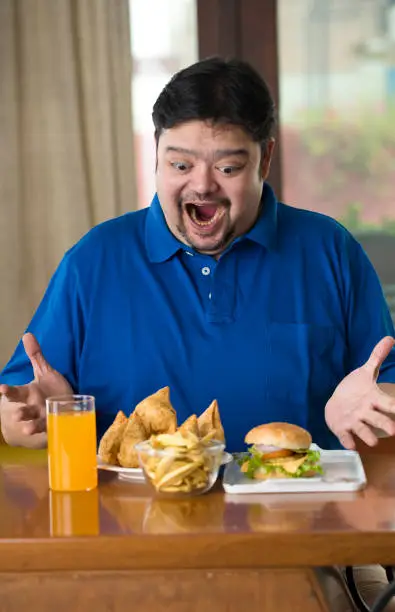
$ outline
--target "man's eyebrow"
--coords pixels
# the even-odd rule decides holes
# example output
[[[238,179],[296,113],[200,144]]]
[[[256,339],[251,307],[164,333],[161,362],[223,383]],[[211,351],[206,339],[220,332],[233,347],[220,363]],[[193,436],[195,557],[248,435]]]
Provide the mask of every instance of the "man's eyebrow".
[[[248,157],[248,151],[243,148],[234,149],[228,148],[230,149],[222,149],[216,150],[213,157],[217,160],[221,159],[225,157],[236,156],[241,156]],[[166,152],[173,152],[187,154],[196,157],[201,157],[201,153],[195,150],[181,147],[171,146],[166,146]]]
[[[217,160],[226,157],[237,156],[241,156],[248,157],[249,155],[247,150],[243,148],[236,149],[232,149],[228,148],[230,149],[221,149],[216,151],[215,153],[215,157]]]
[[[167,152],[173,152],[187,154],[197,157],[199,156],[199,153],[195,150],[185,148],[181,147],[171,146],[167,146],[165,150]]]

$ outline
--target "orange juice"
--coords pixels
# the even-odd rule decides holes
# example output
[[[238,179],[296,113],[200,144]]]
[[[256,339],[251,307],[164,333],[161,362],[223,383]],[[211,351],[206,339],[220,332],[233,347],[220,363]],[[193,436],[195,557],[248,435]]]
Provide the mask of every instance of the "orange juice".
[[[51,535],[59,537],[70,536],[86,536],[99,534],[99,513],[98,488],[89,491],[67,492],[50,491],[50,525]]]
[[[95,411],[69,411],[47,414],[48,454],[49,480],[51,489],[57,491],[84,491],[94,489],[97,485],[96,428]]]

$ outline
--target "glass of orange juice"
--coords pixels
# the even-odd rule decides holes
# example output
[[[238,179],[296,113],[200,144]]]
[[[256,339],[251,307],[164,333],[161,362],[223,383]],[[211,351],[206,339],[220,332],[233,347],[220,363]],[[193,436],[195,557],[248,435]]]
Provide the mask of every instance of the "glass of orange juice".
[[[70,492],[50,491],[50,529],[51,535],[56,537],[77,536],[94,536],[99,534],[99,504],[98,489],[96,488],[89,491],[76,491]]]
[[[83,395],[65,395],[56,397],[51,397],[46,400],[48,449],[49,487],[54,491],[87,491],[97,487],[98,478],[97,474],[95,400],[93,396]]]

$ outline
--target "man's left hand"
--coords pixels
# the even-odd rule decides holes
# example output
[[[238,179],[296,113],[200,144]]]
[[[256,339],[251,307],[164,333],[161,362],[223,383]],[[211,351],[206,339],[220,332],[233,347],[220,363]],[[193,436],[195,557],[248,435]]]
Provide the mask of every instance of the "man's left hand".
[[[370,446],[374,446],[379,441],[373,428],[381,429],[391,436],[395,435],[395,422],[388,414],[395,416],[395,398],[383,391],[377,383],[379,369],[395,344],[395,339],[390,337],[384,337],[375,347],[366,363],[346,376],[337,387],[326,405],[325,414],[327,425],[338,438],[344,447],[350,449],[355,449],[354,434]]]

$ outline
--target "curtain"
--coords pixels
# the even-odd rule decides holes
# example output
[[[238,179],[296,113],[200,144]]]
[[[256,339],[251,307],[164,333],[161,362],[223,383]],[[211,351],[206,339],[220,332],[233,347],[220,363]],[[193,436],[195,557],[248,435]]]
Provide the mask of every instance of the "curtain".
[[[131,100],[131,60],[128,0],[0,0],[0,322],[0,368],[7,361],[39,302],[51,276],[64,253],[93,225],[137,207],[133,144]]]

